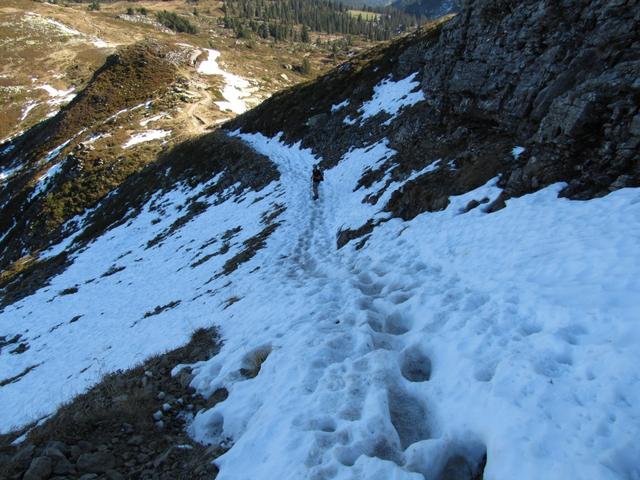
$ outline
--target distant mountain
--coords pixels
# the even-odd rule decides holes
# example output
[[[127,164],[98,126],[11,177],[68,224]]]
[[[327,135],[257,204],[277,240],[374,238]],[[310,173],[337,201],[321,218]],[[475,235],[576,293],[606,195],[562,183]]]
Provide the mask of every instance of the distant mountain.
[[[391,0],[348,0],[339,2],[347,6],[355,8],[360,8],[364,6],[373,7],[385,7],[390,5],[394,2]]]
[[[344,5],[352,8],[375,7],[392,7],[403,12],[420,17],[437,18],[452,12],[458,11],[461,6],[461,0],[397,0],[393,1],[385,0],[347,0],[339,2]]]
[[[405,12],[418,16],[424,16],[430,18],[436,18],[458,10],[461,2],[458,0],[397,0],[391,4],[394,7]]]

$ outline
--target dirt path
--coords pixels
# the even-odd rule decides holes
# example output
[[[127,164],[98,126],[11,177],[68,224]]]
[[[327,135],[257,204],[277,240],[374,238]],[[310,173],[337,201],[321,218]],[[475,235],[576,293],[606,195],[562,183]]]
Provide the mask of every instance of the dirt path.
[[[189,129],[189,133],[196,135],[204,133],[208,130],[210,124],[200,111],[210,112],[213,105],[213,100],[211,94],[206,89],[202,89],[197,93],[201,94],[201,98],[197,102],[189,104],[185,110],[184,114],[188,120]]]

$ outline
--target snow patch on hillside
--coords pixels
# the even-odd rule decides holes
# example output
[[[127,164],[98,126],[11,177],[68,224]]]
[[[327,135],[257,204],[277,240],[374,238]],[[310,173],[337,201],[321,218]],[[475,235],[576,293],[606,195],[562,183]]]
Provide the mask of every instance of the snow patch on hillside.
[[[424,94],[419,88],[421,83],[416,79],[417,72],[397,81],[393,81],[390,76],[374,87],[374,93],[371,99],[364,103],[360,108],[361,120],[365,120],[374,116],[382,112],[388,113],[392,117],[382,124],[388,126],[402,108],[413,105],[425,99]]]
[[[11,354],[8,348],[0,350],[0,381],[20,377],[0,388],[0,431],[5,432],[15,426],[21,426],[51,413],[64,402],[93,385],[106,373],[132,366],[150,356],[183,345],[196,328],[211,325],[233,290],[219,288],[228,282],[228,278],[212,279],[227,261],[242,250],[244,241],[262,230],[261,216],[272,209],[270,197],[274,190],[268,187],[261,192],[244,192],[236,185],[218,194],[205,195],[204,190],[220,181],[219,175],[197,186],[178,185],[171,191],[154,195],[136,216],[120,226],[110,230],[73,256],[73,263],[47,286],[33,295],[5,308],[0,317],[0,335],[11,339],[18,333],[29,348],[22,354]],[[193,218],[174,234],[155,244],[148,243],[168,230],[176,220],[184,215],[187,203],[196,199],[209,205],[208,209]],[[229,248],[193,266],[208,254],[221,250],[223,233],[238,227],[239,231],[229,243]],[[73,236],[44,254],[49,257],[69,247]]]
[[[148,125],[148,124],[159,120],[169,115],[167,114],[163,112],[163,113],[158,114],[144,119],[140,121],[140,125],[144,127]]]
[[[65,104],[71,101],[75,96],[74,90],[73,88],[66,90],[60,90],[55,88],[50,85],[45,84],[36,88],[44,90],[48,93],[51,98],[48,102],[51,105],[56,105]]]
[[[348,98],[343,101],[337,104],[332,105],[331,110],[332,113],[334,113],[348,106],[350,102],[350,98],[349,100]]]
[[[222,111],[229,111],[238,114],[244,113],[247,109],[246,99],[251,96],[252,92],[251,84],[244,78],[224,70],[218,65],[217,61],[220,56],[220,52],[216,50],[206,49],[208,55],[206,60],[202,61],[199,65],[197,71],[202,74],[207,75],[219,75],[223,77],[225,84],[222,94],[226,101],[220,101],[214,102]]]
[[[28,24],[37,28],[42,27],[66,37],[73,37],[77,39],[86,41],[92,44],[97,48],[108,48],[113,47],[113,45],[97,37],[86,35],[75,29],[52,18],[43,16],[33,12],[27,12],[22,19]]]
[[[121,147],[125,149],[141,143],[147,142],[164,138],[171,134],[171,131],[165,130],[148,130],[143,132],[132,135],[130,139],[125,142]]]
[[[39,178],[33,191],[30,197],[31,199],[38,195],[44,193],[49,187],[52,181],[55,177],[61,170],[65,161],[60,161],[52,166]]]
[[[24,121],[32,110],[39,105],[39,103],[34,101],[28,101],[24,106],[21,113],[20,120],[20,121]]]

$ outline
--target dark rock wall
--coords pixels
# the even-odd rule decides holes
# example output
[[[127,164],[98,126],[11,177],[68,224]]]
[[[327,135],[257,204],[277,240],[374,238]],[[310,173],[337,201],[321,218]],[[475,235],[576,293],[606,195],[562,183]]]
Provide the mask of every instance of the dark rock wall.
[[[565,194],[577,198],[590,198],[624,186],[640,186],[640,167],[638,149],[640,142],[640,3],[635,0],[600,1],[550,0],[538,1],[468,0],[460,15],[444,27],[438,42],[425,51],[421,61],[425,62],[422,84],[430,108],[440,124],[483,123],[514,134],[517,140],[528,147],[523,163],[511,172],[505,186],[512,194],[521,194],[557,180],[566,180],[571,183]]]

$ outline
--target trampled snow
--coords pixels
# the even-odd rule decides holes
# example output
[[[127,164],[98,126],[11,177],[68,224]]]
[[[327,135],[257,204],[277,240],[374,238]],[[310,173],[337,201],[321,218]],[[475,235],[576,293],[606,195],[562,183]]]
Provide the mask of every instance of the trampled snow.
[[[369,218],[379,218],[386,198],[410,179],[446,167],[437,159],[400,181],[390,182],[394,152],[385,141],[351,151],[333,168],[326,171],[317,203],[310,199],[310,174],[316,159],[309,150],[256,134],[239,137],[275,162],[282,176],[260,192],[228,191],[205,198],[205,184],[155,194],[141,212],[74,254],[74,263],[37,293],[6,308],[0,316],[0,335],[22,334],[30,349],[19,355],[0,351],[0,379],[11,378],[35,366],[21,378],[0,388],[0,424],[3,431],[46,414],[108,373],[185,342],[193,328],[218,325],[223,342],[219,355],[195,365],[192,385],[206,396],[223,386],[230,392],[227,400],[197,414],[188,427],[195,438],[210,443],[224,442],[232,448],[218,460],[221,479],[301,479],[305,478],[406,479],[436,478],[449,458],[458,454],[474,465],[487,455],[485,479],[633,479],[639,477],[640,379],[634,367],[640,363],[637,293],[640,289],[640,189],[624,189],[591,201],[572,201],[557,197],[561,184],[509,201],[504,209],[487,215],[481,208],[461,213],[470,200],[498,197],[497,181],[455,198],[444,211],[423,214],[407,222],[392,218],[375,228],[361,250],[350,244],[336,251],[335,235],[341,227],[358,227]],[[286,207],[264,249],[230,275],[215,277],[226,261],[264,227],[261,218],[280,204]],[[154,246],[147,243],[183,216],[189,197],[210,206]],[[363,172],[384,168],[384,180],[366,188],[356,188]],[[226,232],[241,226],[228,251],[214,256]],[[256,378],[247,378],[239,372],[267,355]],[[145,313],[179,300],[180,304],[147,318]],[[372,193],[380,196],[377,202],[362,204]],[[77,293],[60,294],[73,286]]]
[[[251,84],[245,79],[239,76],[224,70],[218,65],[217,61],[220,56],[220,52],[216,50],[206,49],[207,55],[207,59],[201,62],[198,66],[197,72],[206,75],[219,75],[223,77],[225,84],[222,94],[226,101],[219,101],[215,102],[221,110],[231,111],[237,114],[244,113],[247,109],[245,99],[251,96]]]

